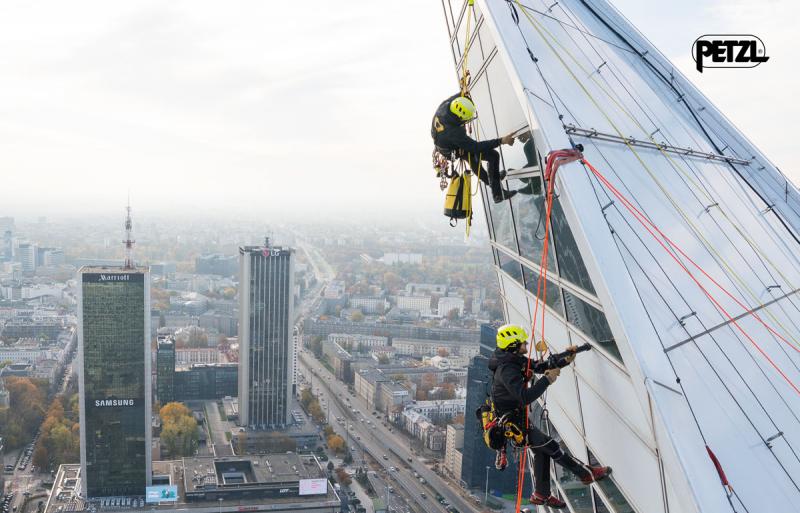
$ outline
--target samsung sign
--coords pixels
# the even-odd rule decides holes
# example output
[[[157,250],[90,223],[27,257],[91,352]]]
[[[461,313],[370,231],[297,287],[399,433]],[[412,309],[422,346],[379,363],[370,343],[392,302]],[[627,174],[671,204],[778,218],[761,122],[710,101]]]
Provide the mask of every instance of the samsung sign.
[[[135,399],[105,399],[103,400],[94,400],[94,407],[131,407],[135,406]]]

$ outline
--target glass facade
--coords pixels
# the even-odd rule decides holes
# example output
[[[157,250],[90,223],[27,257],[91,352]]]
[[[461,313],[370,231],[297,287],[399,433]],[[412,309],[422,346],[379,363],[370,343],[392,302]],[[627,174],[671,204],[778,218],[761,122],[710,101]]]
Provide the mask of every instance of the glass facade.
[[[270,247],[240,247],[243,271],[240,281],[247,285],[240,288],[240,334],[242,338],[240,353],[246,353],[244,360],[240,362],[239,397],[245,408],[240,407],[240,422],[256,429],[271,429],[283,427],[289,422],[291,389],[294,356],[292,339],[293,267],[293,253],[291,249]]]
[[[496,244],[509,250],[513,257],[497,252],[495,257],[500,268],[535,295],[543,248],[545,203],[541,170],[542,157],[536,146],[537,127],[529,125],[528,113],[520,101],[507,69],[495,50],[495,43],[476,6],[470,28],[473,44],[466,62],[472,75],[470,91],[478,109],[478,119],[472,125],[477,139],[487,139],[513,133],[519,137],[513,146],[504,145],[499,148],[504,168],[508,173],[506,188],[521,191],[513,199],[497,204],[485,199],[490,236]],[[568,292],[567,288],[580,289],[586,297],[596,296],[595,290],[557,196],[551,212],[551,233],[547,264],[549,271],[560,277],[565,286],[560,288],[548,283],[547,304],[560,316],[566,315],[566,320],[581,333],[590,338],[618,363],[623,363],[603,312]],[[456,68],[461,67],[466,38],[466,8],[464,2],[444,1],[443,6],[449,29]]]
[[[228,396],[233,397],[237,395],[238,389],[238,364],[195,364],[191,369],[175,371],[175,380],[176,400],[183,401],[220,399]]]
[[[174,342],[170,340],[159,340],[157,347],[156,367],[157,373],[156,388],[157,392],[156,397],[158,401],[162,406],[175,400],[175,349]]]
[[[146,330],[146,318],[150,313],[146,306],[145,272],[116,272],[103,273],[81,272],[82,368],[82,416],[83,440],[86,492],[89,497],[124,495],[144,495],[149,467],[149,390],[146,386],[147,375],[146,360],[150,358],[149,334]]]

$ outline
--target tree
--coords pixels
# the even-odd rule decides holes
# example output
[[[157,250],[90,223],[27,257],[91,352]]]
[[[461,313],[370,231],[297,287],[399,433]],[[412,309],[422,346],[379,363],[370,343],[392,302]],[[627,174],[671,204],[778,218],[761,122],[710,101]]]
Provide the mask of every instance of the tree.
[[[161,442],[167,452],[172,458],[189,456],[193,455],[197,448],[199,437],[197,430],[197,422],[193,417],[190,410],[183,404],[176,402],[171,402],[162,407],[159,412],[162,421]]]
[[[49,468],[49,456],[47,450],[43,444],[39,443],[36,448],[33,454],[32,464],[37,467],[44,470]]]
[[[343,467],[338,467],[336,470],[336,478],[340,485],[344,486],[348,486],[353,482],[350,476],[347,472]]]
[[[307,409],[315,398],[310,388],[306,386],[301,392],[301,398],[300,400],[303,407]]]
[[[310,405],[308,409],[309,414],[311,415],[313,419],[319,423],[323,422],[325,419],[325,415],[320,406],[318,402],[315,399]]]
[[[323,430],[323,433],[325,437],[328,437],[334,434],[335,434],[334,431],[333,427],[329,425],[326,425]]]
[[[378,355],[378,363],[384,365],[389,364],[390,360],[387,354],[383,353],[382,353]]]
[[[191,411],[183,404],[179,402],[172,402],[168,403],[160,409],[159,414],[163,423],[170,421],[175,422],[181,417],[186,416],[191,416]]]
[[[439,347],[437,351],[438,356],[443,357],[448,357],[449,355],[448,349],[445,347]]]
[[[339,454],[346,449],[346,444],[343,438],[337,434],[333,434],[327,438],[327,442],[329,449],[333,451],[334,453]]]
[[[331,461],[329,461],[327,465],[327,469],[330,473],[331,472],[333,471],[335,467],[333,462]]]
[[[352,313],[350,317],[350,320],[354,322],[361,322],[363,321],[365,317],[363,313],[359,310],[357,310]]]

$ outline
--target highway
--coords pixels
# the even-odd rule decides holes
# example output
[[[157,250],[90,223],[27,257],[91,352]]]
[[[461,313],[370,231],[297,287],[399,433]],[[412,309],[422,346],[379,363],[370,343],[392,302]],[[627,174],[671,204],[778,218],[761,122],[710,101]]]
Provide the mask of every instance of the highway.
[[[314,360],[312,355],[302,349],[298,361],[306,376],[315,375],[314,388],[322,387],[326,392],[327,406],[331,409],[331,417],[341,417],[352,420],[353,429],[350,433],[350,437],[361,437],[356,442],[387,470],[392,467],[398,468],[398,472],[392,472],[392,477],[412,495],[417,504],[427,512],[445,512],[445,508],[435,500],[434,496],[438,492],[454,507],[462,513],[468,513],[480,511],[449,484],[425,465],[418,461],[409,449],[407,439],[395,431],[391,433],[378,421],[366,426],[366,420],[375,420],[370,411],[357,397],[350,396],[346,386],[337,380],[320,364]],[[427,481],[427,487],[414,477],[413,471]],[[349,398],[352,409],[346,409],[344,398]],[[423,491],[427,495],[427,499],[422,498]],[[352,408],[356,409],[359,413],[353,413]],[[387,460],[383,459],[383,454],[387,455]],[[359,421],[363,417],[365,422]]]

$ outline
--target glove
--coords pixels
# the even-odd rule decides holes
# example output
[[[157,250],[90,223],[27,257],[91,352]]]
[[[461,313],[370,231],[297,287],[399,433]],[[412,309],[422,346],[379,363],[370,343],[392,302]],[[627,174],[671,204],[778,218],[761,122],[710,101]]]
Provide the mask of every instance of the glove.
[[[560,369],[556,368],[554,369],[549,369],[544,372],[544,375],[548,380],[550,384],[553,384],[556,380],[560,374]]]
[[[576,354],[577,346],[572,345],[566,348],[567,349],[565,350],[571,352],[565,357],[566,363],[570,364],[575,360]]]
[[[508,134],[508,135],[502,137],[501,140],[501,144],[509,145],[513,145],[515,140],[515,139],[512,134]]]

